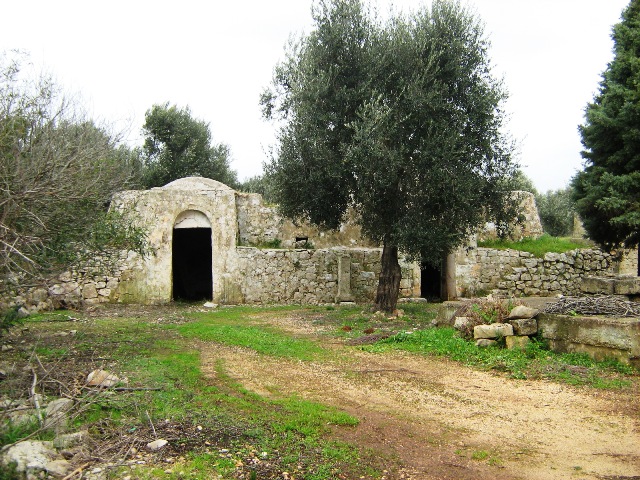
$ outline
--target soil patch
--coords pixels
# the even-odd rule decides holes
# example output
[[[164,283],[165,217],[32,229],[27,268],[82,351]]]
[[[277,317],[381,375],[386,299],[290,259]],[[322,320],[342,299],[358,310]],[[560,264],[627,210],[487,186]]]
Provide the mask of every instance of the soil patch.
[[[544,480],[569,478],[576,479],[634,478],[640,476],[640,404],[637,388],[623,391],[600,391],[589,388],[575,388],[543,380],[517,380],[489,372],[474,370],[445,359],[398,353],[372,354],[329,338],[317,326],[317,339],[337,353],[332,361],[302,362],[266,357],[246,349],[204,343],[200,344],[204,372],[215,377],[215,365],[222,361],[226,373],[247,388],[267,397],[285,397],[295,394],[303,398],[336,406],[358,417],[361,422],[358,427],[336,431],[339,437],[375,451],[387,467],[387,478],[426,479],[457,479],[522,478]],[[307,337],[314,334],[309,323],[304,324],[297,318],[278,317],[269,321],[288,331]]]

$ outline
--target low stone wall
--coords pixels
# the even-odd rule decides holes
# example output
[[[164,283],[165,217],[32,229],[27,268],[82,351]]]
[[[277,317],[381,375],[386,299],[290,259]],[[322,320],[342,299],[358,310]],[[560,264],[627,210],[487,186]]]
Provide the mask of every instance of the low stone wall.
[[[380,270],[381,249],[374,248],[290,249],[260,249],[253,247],[236,247],[237,259],[235,271],[224,274],[222,282],[225,287],[222,298],[223,303],[274,304],[321,304],[345,302],[368,303],[374,301]],[[75,307],[110,302],[129,302],[128,279],[139,263],[139,257],[133,252],[114,252],[108,258],[94,259],[91,263],[64,273],[52,281],[48,288],[40,287],[9,295],[4,307],[21,306],[23,314],[63,307]],[[420,271],[418,265],[401,260],[402,276],[400,297],[420,297]]]
[[[560,254],[548,253],[542,258],[537,258],[530,253],[513,250],[499,250],[477,247],[459,253],[456,258],[457,266],[456,279],[458,295],[462,297],[471,297],[494,293],[511,296],[534,296],[579,295],[581,291],[581,280],[584,276],[599,274],[612,274],[616,269],[616,261],[612,255],[597,249],[579,249]]]
[[[137,256],[134,252],[118,251],[114,252],[104,252],[95,256],[89,261],[44,282],[40,285],[21,289],[8,287],[3,289],[0,302],[0,311],[19,306],[21,315],[61,308],[78,308],[85,305],[118,301],[120,299],[119,288],[122,275],[131,268]]]
[[[380,269],[381,249],[359,249],[339,248],[310,250],[282,249],[261,249],[249,247],[238,247],[239,281],[243,302],[253,304],[285,303],[318,304],[351,301],[366,303],[374,300]],[[401,297],[420,296],[420,270],[416,265],[401,261],[403,279],[401,283]]]

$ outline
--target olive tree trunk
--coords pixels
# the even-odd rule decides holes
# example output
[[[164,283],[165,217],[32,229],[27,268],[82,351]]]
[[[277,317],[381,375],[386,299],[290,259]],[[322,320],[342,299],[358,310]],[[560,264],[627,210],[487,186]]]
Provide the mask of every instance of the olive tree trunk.
[[[398,300],[401,277],[401,269],[398,260],[398,248],[395,246],[390,246],[385,243],[383,249],[381,260],[381,270],[377,290],[375,304],[376,310],[392,313],[395,311]]]

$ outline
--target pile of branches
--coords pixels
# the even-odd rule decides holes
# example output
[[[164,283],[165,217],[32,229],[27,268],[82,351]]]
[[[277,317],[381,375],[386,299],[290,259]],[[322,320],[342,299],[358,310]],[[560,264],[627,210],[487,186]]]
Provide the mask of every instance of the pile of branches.
[[[594,315],[624,317],[640,317],[640,303],[627,300],[625,297],[609,295],[604,295],[600,296],[580,297],[565,297],[560,299],[556,302],[548,304],[543,309],[544,313],[571,315]]]

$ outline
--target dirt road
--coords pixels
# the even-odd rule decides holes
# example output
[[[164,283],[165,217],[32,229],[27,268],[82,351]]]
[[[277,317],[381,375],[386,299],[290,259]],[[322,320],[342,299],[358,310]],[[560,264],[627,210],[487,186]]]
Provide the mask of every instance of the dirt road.
[[[267,397],[298,395],[304,398],[339,407],[360,419],[358,427],[340,429],[337,433],[341,438],[381,453],[381,458],[397,459],[389,467],[386,478],[427,479],[602,479],[607,480],[640,479],[640,400],[638,392],[616,392],[572,387],[547,381],[517,380],[465,367],[448,360],[400,353],[373,354],[331,341],[325,336],[317,336],[313,326],[300,323],[293,318],[279,317],[273,324],[296,335],[317,337],[336,352],[334,360],[312,363],[266,357],[247,349],[202,343],[203,370],[214,377],[216,363],[222,360],[226,372],[247,388]]]

